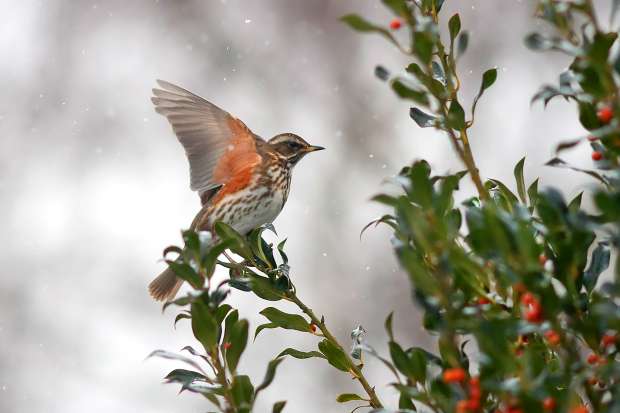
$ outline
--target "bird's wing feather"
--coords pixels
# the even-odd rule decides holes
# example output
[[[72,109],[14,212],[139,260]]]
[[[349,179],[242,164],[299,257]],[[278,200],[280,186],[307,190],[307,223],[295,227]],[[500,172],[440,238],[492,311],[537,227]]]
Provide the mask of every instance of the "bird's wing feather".
[[[151,99],[155,106],[155,110],[167,118],[180,142],[185,149],[190,166],[190,186],[192,190],[198,191],[201,197],[219,186],[225,185],[234,178],[236,174],[260,163],[261,158],[256,149],[257,138],[245,124],[210,102],[180,87],[165,81],[157,80],[161,89],[153,89],[154,95]]]

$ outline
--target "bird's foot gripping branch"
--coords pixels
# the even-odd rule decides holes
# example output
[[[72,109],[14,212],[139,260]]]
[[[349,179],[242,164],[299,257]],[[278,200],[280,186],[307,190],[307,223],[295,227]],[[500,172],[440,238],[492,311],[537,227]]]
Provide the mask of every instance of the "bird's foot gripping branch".
[[[219,241],[215,244],[210,233],[189,231],[183,232],[184,248],[169,246],[164,252],[164,258],[176,274],[194,288],[187,295],[165,304],[164,309],[171,306],[185,308],[175,317],[175,324],[184,319],[190,320],[194,337],[202,347],[201,351],[188,346],[183,349],[191,357],[157,349],[152,355],[182,361],[193,369],[175,369],[164,378],[168,382],[181,384],[182,389],[201,394],[210,401],[222,412],[251,412],[258,394],[273,382],[278,366],[287,355],[298,359],[321,358],[337,369],[349,374],[360,383],[365,396],[349,393],[339,396],[340,401],[357,400],[368,406],[377,408],[382,406],[374,390],[362,372],[361,349],[365,345],[361,336],[363,330],[359,328],[353,332],[353,350],[350,354],[329,330],[324,318],[320,317],[298,297],[296,289],[289,277],[288,259],[284,251],[284,241],[274,247],[262,238],[264,227],[253,231],[246,239],[224,223],[216,223],[215,230]],[[272,302],[284,300],[294,303],[300,309],[300,314],[289,314],[269,305],[260,312],[268,322],[257,327],[253,335],[255,338],[262,330],[279,328],[299,331],[317,337],[316,350],[304,351],[292,348],[283,349],[267,366],[265,376],[257,387],[249,377],[238,373],[238,364],[248,342],[249,322],[241,318],[238,311],[225,302],[231,288],[253,293],[261,299]],[[216,285],[211,282],[217,265],[228,268],[230,278]],[[285,400],[273,405],[273,412],[279,412],[285,407]],[[232,251],[241,261],[230,257],[226,250]],[[167,260],[169,254],[177,254],[176,260]],[[223,252],[228,261],[218,260]]]

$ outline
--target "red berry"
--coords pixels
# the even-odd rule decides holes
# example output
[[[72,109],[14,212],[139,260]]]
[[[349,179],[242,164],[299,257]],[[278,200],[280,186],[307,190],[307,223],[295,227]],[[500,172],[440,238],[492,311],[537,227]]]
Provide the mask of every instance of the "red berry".
[[[539,262],[541,266],[544,266],[547,260],[547,258],[545,254],[540,254],[538,258]]]
[[[602,153],[598,151],[593,151],[591,155],[592,160],[596,161],[600,161],[603,157]]]
[[[602,337],[601,341],[601,345],[605,348],[615,344],[616,340],[616,336],[612,334],[606,334]]]
[[[232,344],[230,342],[226,342],[223,344],[223,348],[226,350],[229,350],[227,349],[231,348]]]
[[[443,380],[448,383],[451,383],[460,382],[464,381],[466,377],[466,373],[464,369],[460,368],[449,368],[451,369],[446,369],[443,373]]]
[[[311,323],[310,326],[309,326],[312,333],[315,333],[317,329],[316,325],[313,323]]]
[[[535,305],[537,306],[532,306],[532,308],[525,313],[525,318],[528,322],[537,323],[541,322],[542,320],[542,311],[539,305]]]
[[[477,301],[478,305],[484,305],[489,304],[492,302],[486,297],[479,297]]]
[[[599,362],[599,356],[593,353],[591,353],[587,358],[587,363],[590,364],[595,364]]]
[[[472,377],[469,381],[470,390],[475,388],[478,389],[480,388],[480,379],[477,377]]]
[[[571,413],[588,413],[588,409],[583,405],[579,405],[571,410]]]
[[[552,397],[548,397],[543,400],[543,409],[547,411],[551,411],[555,410],[556,406],[556,402],[554,398]]]
[[[481,394],[480,381],[478,377],[474,377],[470,379],[469,384],[469,393],[470,399],[479,401],[481,397]]]
[[[530,292],[526,292],[521,298],[521,303],[525,305],[531,305],[537,301],[534,295]]]
[[[470,412],[471,411],[476,411],[480,409],[481,405],[479,399],[471,398],[468,400],[467,401],[467,406]]]
[[[544,333],[544,335],[550,345],[556,345],[561,341],[561,337],[560,336],[557,332],[553,330],[549,330]]]
[[[394,30],[397,30],[401,28],[402,24],[400,19],[396,18],[394,18],[390,23],[390,28]]]
[[[459,413],[474,412],[480,409],[480,404],[479,400],[472,399],[469,399],[465,400],[459,400],[456,405],[456,412]]]
[[[606,106],[601,108],[600,108],[597,113],[598,118],[601,123],[605,124],[609,123],[612,119],[614,115],[612,110],[610,107]]]

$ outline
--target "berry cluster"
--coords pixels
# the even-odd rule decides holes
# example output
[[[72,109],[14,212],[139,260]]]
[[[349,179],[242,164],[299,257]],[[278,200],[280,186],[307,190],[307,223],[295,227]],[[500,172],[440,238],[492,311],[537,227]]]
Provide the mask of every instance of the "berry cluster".
[[[480,379],[477,377],[471,377],[467,384],[467,390],[468,398],[458,401],[456,405],[456,413],[469,413],[479,411],[481,407],[482,393],[480,383]],[[448,368],[443,373],[443,381],[447,383],[464,383],[467,378],[467,372],[461,368]]]

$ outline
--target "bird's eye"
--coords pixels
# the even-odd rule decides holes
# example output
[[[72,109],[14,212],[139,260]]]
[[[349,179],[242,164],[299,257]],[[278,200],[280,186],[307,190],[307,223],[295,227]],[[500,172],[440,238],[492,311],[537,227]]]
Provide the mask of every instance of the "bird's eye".
[[[288,144],[289,148],[293,149],[297,149],[301,147],[301,146],[298,142],[292,141],[290,141],[286,144]]]

